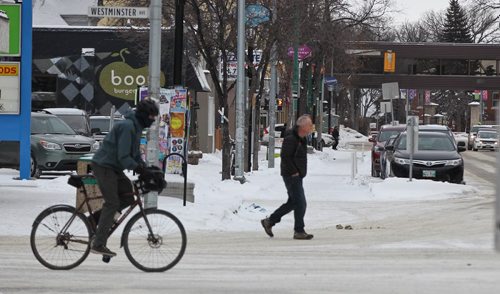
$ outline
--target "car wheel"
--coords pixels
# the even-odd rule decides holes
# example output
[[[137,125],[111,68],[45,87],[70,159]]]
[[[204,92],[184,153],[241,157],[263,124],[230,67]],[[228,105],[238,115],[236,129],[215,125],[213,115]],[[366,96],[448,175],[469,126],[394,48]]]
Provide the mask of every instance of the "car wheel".
[[[473,147],[473,149],[472,150],[476,152],[478,151],[478,149]]]
[[[30,164],[30,176],[33,178],[39,178],[41,175],[41,171],[38,167],[37,162],[33,155],[31,155]]]

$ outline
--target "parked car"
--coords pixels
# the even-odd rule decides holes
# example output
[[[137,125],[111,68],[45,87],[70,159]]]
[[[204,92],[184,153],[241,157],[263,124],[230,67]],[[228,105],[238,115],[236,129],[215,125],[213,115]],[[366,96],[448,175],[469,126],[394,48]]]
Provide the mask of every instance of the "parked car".
[[[80,135],[91,137],[91,131],[90,127],[89,118],[85,111],[80,109],[72,108],[46,108],[42,110],[47,113],[55,115],[61,119]]]
[[[459,142],[463,142],[467,147],[468,141],[468,134],[465,132],[453,132],[453,135],[458,145]]]
[[[387,140],[393,136],[395,136],[402,132],[406,129],[406,125],[383,125],[380,129],[378,134],[374,137],[370,137],[368,140],[373,143],[371,150],[371,175],[374,177],[379,177],[381,169],[380,160],[381,153]]]
[[[499,144],[498,139],[498,132],[493,129],[488,130],[486,129],[479,129],[474,140],[472,149],[473,151],[484,150],[489,150],[493,151],[497,150],[499,146],[497,145]]]
[[[465,151],[467,147],[461,142],[458,147],[450,137],[446,134],[435,132],[419,132],[418,151],[413,154],[413,177],[419,179],[428,179],[446,181],[454,183],[463,183],[464,162],[460,152]],[[390,162],[390,173],[397,177],[409,177],[410,155],[406,147],[407,134],[404,132],[397,138],[392,146],[386,146],[385,149],[393,152],[393,156]]]
[[[97,141],[101,142],[108,133],[110,129],[111,123],[111,117],[109,116],[90,116],[90,127],[92,135],[93,138]],[[113,123],[124,120],[124,118],[120,116],[117,116],[113,117]]]
[[[44,171],[56,171],[75,170],[77,161],[82,155],[95,152],[98,149],[99,145],[94,139],[79,135],[61,119],[53,115],[42,113],[31,112],[31,134],[30,138],[31,144],[31,177],[38,177]],[[19,142],[9,141],[0,141],[0,167],[19,168]]]
[[[392,136],[386,141],[383,149],[381,149],[380,158],[380,178],[384,179],[388,176],[390,168],[389,169],[389,164],[393,157],[393,150],[389,150],[392,148],[387,149],[386,147],[389,146],[393,146],[395,141],[399,135],[398,133],[398,135],[394,135]]]
[[[320,144],[322,144],[322,147],[330,147],[333,145],[334,139],[332,135],[325,133],[321,133],[322,139]],[[281,138],[281,134],[282,132],[286,131],[285,128],[284,124],[275,124],[275,138]],[[263,145],[267,146],[269,142],[269,125],[268,127],[264,129],[264,134],[261,141],[262,145]],[[317,138],[317,133],[316,130],[313,134],[314,138]],[[278,144],[275,146],[280,147]]]
[[[496,125],[473,125],[471,129],[470,130],[468,138],[468,148],[470,151],[473,147],[473,144],[476,137],[477,133],[480,129],[491,130],[492,128],[496,130],[498,130],[498,126]]]

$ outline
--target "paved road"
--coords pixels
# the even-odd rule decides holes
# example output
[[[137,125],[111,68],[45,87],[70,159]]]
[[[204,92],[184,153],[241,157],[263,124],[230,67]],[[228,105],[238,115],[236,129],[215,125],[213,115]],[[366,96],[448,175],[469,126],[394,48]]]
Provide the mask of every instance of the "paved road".
[[[489,187],[493,187],[496,182],[496,152],[486,151],[480,151],[476,152],[472,151],[467,151],[462,154],[464,159],[465,167],[465,179],[467,183],[467,181],[480,184],[481,186],[485,185]]]
[[[100,257],[92,255],[79,267],[70,271],[53,271],[46,269],[35,260],[30,250],[28,237],[0,236],[0,293],[427,293],[500,293],[500,256],[493,251],[493,188],[494,180],[492,164],[494,153],[468,152],[464,153],[466,163],[466,180],[468,184],[481,185],[486,193],[439,201],[364,203],[339,202],[338,207],[359,215],[360,223],[352,223],[354,230],[340,230],[329,228],[314,231],[315,237],[312,241],[296,241],[291,239],[290,232],[284,228],[277,230],[275,239],[269,239],[260,231],[244,233],[209,232],[188,232],[188,246],[185,256],[177,266],[168,272],[151,274],[138,271],[130,264],[122,250],[118,250],[119,255],[108,264],[101,263]],[[114,249],[119,248],[115,238],[109,246]],[[308,213],[313,213],[315,205],[311,205]]]

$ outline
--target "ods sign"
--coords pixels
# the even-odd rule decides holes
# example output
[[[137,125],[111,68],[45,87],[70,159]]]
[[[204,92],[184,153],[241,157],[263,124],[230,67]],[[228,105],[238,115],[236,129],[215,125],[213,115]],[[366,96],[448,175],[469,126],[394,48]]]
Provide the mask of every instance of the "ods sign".
[[[20,108],[20,64],[17,62],[5,62],[0,64],[0,114],[19,114]]]

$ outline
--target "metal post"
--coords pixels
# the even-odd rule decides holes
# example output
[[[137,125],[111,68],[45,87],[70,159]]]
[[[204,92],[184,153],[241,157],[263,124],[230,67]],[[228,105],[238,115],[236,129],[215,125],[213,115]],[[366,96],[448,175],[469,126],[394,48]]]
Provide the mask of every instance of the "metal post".
[[[160,79],[161,57],[161,38],[162,0],[151,0],[150,9],[150,25],[149,48],[149,81],[148,90],[150,97],[158,100],[160,89]],[[149,128],[147,147],[147,160],[149,164],[157,166],[159,157],[158,143],[159,131],[158,127],[159,117],[158,117],[156,122]]]
[[[277,61],[277,53],[276,42],[273,42],[271,50],[271,61],[270,59],[271,67],[271,76],[270,85],[269,104],[268,114],[269,122],[269,131],[268,154],[268,168],[274,168],[275,164],[274,151],[275,153],[275,132],[276,110],[277,82],[277,69],[276,65]],[[273,0],[272,6],[273,24],[276,20],[276,0]],[[283,133],[286,130],[282,130]]]
[[[239,180],[243,180],[244,176],[243,174],[244,160],[243,152],[244,122],[244,108],[245,86],[245,68],[244,70],[245,51],[245,0],[238,0],[238,13],[237,36],[237,82],[236,105],[236,138],[235,145],[236,149],[235,160],[235,179]]]
[[[296,111],[298,114],[298,99],[300,99],[300,72],[298,56],[298,51],[299,47],[297,43],[295,43],[294,46],[293,72],[292,93],[292,116],[290,122],[290,126],[291,128],[294,124],[296,115]]]
[[[175,0],[175,32],[174,55],[174,67],[173,80],[174,86],[178,86],[182,85],[183,46],[183,39],[184,31],[183,33],[184,12],[185,0]]]
[[[495,222],[494,227],[495,235],[494,240],[495,238],[495,248],[499,253],[500,251],[500,172],[499,174],[500,166],[500,153],[496,151],[496,189],[495,218]],[[496,117],[497,125],[500,125],[500,112],[497,108],[496,113]]]

